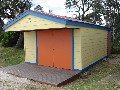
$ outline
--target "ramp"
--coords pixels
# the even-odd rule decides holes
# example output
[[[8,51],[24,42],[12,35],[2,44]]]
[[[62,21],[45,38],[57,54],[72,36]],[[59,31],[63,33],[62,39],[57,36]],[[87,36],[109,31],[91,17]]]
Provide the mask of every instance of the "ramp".
[[[0,68],[0,71],[6,72],[6,73],[15,75],[20,77],[27,78],[32,80],[37,81],[41,83],[44,83],[56,86],[60,86],[66,84],[70,82],[76,78],[77,78],[80,72],[76,71],[67,70],[63,69],[60,69],[51,67],[39,66],[34,64],[30,64],[22,63],[24,64],[20,64],[6,67]]]

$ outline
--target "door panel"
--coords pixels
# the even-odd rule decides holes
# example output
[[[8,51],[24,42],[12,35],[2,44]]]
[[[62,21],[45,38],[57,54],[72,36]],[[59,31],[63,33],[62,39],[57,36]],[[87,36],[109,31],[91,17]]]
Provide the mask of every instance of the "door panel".
[[[71,69],[72,69],[72,30],[54,30],[54,67],[60,68]]]
[[[53,48],[52,42],[53,44],[52,40],[53,41],[52,39],[53,35],[52,37],[52,32],[49,30],[45,30],[47,31],[39,31],[37,37],[38,35],[38,64],[40,65],[49,66],[53,66],[53,50],[52,52]]]
[[[72,69],[72,30],[67,30],[63,29],[61,30],[51,30],[39,31],[38,34],[38,64],[41,65],[54,67],[68,69]]]

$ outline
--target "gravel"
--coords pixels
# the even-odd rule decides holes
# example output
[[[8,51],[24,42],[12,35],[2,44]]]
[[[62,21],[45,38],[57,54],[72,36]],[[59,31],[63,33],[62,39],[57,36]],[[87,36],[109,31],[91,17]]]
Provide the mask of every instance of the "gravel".
[[[0,71],[0,90],[64,90],[64,88],[62,87],[54,87],[50,85],[42,84],[38,82],[33,81],[26,78],[23,78],[19,77],[9,74],[5,73]]]
[[[27,85],[31,84],[30,80],[29,80],[26,78],[22,78],[11,75],[6,73],[0,72],[0,87],[3,87],[1,88],[0,88],[0,90],[2,90],[2,88],[5,88],[3,90],[9,90],[7,89],[12,90],[21,90],[19,89],[26,90],[24,89]]]

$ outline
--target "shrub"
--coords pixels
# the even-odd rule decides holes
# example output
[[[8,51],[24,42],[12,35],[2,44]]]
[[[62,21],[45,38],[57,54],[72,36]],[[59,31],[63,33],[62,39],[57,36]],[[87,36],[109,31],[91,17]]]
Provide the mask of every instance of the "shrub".
[[[112,41],[111,49],[111,53],[114,54],[120,54],[120,41],[118,40],[113,42]]]
[[[19,37],[20,33],[18,32],[4,32],[2,36],[2,41],[1,39],[2,46],[6,47],[10,47],[15,46]]]

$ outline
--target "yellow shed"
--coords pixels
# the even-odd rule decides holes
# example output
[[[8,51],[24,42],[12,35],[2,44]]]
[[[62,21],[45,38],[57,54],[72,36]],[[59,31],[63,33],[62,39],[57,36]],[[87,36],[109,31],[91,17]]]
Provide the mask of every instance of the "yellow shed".
[[[48,66],[58,68],[60,68],[72,70],[78,70],[83,71],[93,66],[99,62],[104,58],[109,56],[110,54],[110,33],[111,29],[102,26],[96,25],[78,20],[70,18],[52,14],[49,13],[32,11],[30,10],[31,11],[26,11],[17,17],[12,21],[8,22],[3,28],[6,32],[9,31],[23,31],[24,33],[24,42],[25,58],[25,62],[30,63],[34,63],[38,65]]]

